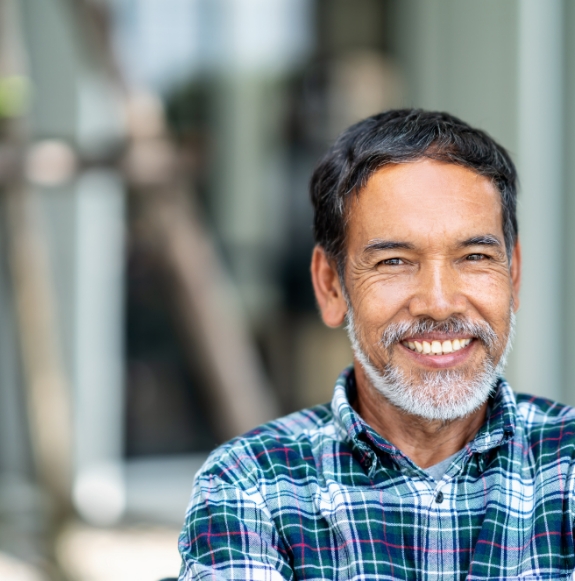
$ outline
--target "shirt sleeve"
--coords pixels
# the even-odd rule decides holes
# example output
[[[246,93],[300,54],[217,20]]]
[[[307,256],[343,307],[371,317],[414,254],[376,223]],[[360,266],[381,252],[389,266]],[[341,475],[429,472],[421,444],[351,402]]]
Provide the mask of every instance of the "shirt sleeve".
[[[202,580],[219,581],[282,581],[294,579],[293,571],[289,565],[287,555],[281,547],[281,540],[260,492],[256,487],[245,489],[209,473],[200,475],[196,480],[179,543],[182,565],[179,581],[198,581]]]

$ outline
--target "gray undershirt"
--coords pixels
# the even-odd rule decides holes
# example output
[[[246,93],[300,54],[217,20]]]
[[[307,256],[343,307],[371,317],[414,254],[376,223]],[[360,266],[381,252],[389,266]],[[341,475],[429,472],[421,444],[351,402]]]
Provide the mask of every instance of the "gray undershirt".
[[[452,455],[440,462],[434,465],[424,469],[435,481],[440,481],[451,464],[453,460],[460,452],[456,452],[456,453]]]

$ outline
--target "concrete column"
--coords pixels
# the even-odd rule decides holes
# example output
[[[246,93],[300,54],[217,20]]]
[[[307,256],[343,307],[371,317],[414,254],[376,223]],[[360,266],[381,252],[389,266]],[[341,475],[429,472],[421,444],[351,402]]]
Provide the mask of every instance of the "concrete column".
[[[564,402],[575,406],[575,334],[572,329],[575,322],[575,229],[573,225],[575,218],[575,160],[575,109],[569,105],[575,102],[575,2],[565,2],[564,25],[564,58],[565,88],[564,117],[564,151],[565,171],[563,224],[564,252],[562,270],[564,276],[563,299],[562,337],[563,343],[564,370],[562,398]]]
[[[81,177],[77,184],[76,225],[75,245],[76,249],[76,289],[74,377],[76,400],[74,419],[75,435],[76,476],[74,486],[74,501],[83,516],[93,522],[108,524],[120,517],[125,507],[125,494],[123,476],[123,420],[124,416],[123,361],[124,215],[125,202],[122,182],[114,171],[92,170]]]
[[[518,100],[517,105],[518,131],[518,151],[517,160],[521,183],[519,211],[520,234],[523,245],[523,282],[515,348],[513,379],[517,390],[545,396],[554,399],[562,399],[562,369],[561,328],[563,321],[562,291],[564,242],[562,238],[563,184],[563,2],[559,0],[522,0],[519,4]]]

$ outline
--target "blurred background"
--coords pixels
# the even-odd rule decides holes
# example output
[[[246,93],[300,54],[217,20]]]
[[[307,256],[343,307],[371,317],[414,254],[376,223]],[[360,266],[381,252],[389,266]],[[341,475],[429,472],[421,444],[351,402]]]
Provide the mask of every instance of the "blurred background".
[[[389,107],[412,106],[446,110],[484,129],[510,150],[521,174],[520,227],[524,251],[524,286],[515,347],[507,374],[515,389],[575,404],[575,337],[568,331],[575,322],[575,191],[575,3],[564,0],[95,0],[0,0],[0,577],[7,580],[152,581],[178,574],[177,539],[195,472],[214,446],[275,416],[329,400],[336,376],[352,359],[344,331],[324,329],[317,314],[308,273],[312,239],[307,185],[314,164],[339,132],[353,122]]]

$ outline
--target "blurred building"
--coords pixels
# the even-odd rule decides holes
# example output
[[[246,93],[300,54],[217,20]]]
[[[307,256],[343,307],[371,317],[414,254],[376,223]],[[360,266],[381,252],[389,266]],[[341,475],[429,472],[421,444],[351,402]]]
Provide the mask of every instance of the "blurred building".
[[[317,316],[308,272],[312,239],[307,184],[314,164],[339,132],[353,122],[389,107],[412,106],[446,110],[486,130],[509,149],[521,174],[520,229],[525,258],[524,281],[515,348],[507,375],[516,389],[575,404],[575,365],[569,355],[574,340],[568,330],[575,321],[575,246],[569,217],[574,216],[575,116],[569,106],[575,95],[575,6],[566,0],[97,0],[0,0],[0,550],[41,564],[49,573],[55,558],[51,541],[74,512],[90,524],[162,523],[175,529],[181,522],[195,471],[215,445],[276,415],[328,400],[338,372],[352,360],[345,332],[325,329]],[[76,547],[83,534],[66,531],[67,547]]]

